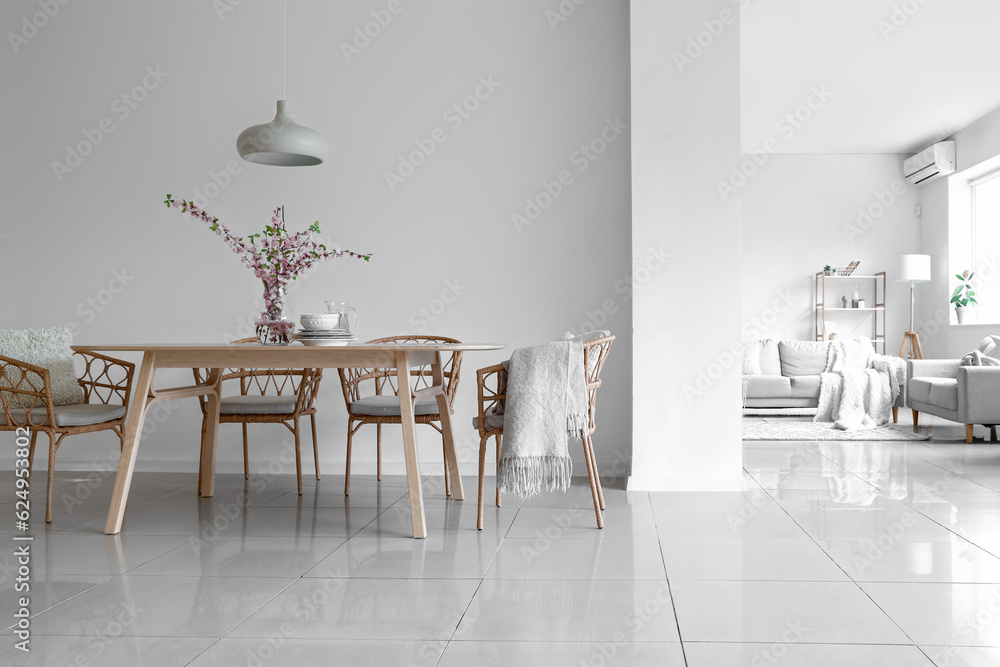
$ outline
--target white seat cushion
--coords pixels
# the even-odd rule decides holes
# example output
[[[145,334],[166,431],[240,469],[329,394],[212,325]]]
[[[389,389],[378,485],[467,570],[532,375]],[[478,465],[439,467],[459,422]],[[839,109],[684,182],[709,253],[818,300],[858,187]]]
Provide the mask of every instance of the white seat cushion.
[[[220,414],[293,414],[295,410],[297,399],[296,395],[273,396],[262,395],[236,396],[226,397],[221,400],[220,407]]]
[[[351,403],[351,412],[358,415],[375,416],[401,416],[399,400],[397,396],[390,394],[388,395],[372,395]],[[415,415],[421,416],[426,415],[439,414],[436,397],[419,399],[415,404]]]
[[[748,383],[747,390],[747,398],[790,398],[792,395],[790,378],[777,375],[753,375],[751,376],[744,376]]]
[[[909,395],[912,399],[926,404],[957,411],[958,407],[958,384],[957,379],[933,377],[916,377],[910,379],[908,386]]]
[[[489,430],[502,429],[504,425],[504,415],[487,414],[486,417],[486,423]],[[477,416],[472,419],[473,428],[478,429],[479,427],[479,417]]]
[[[59,406],[54,406],[54,411],[56,426],[60,427],[93,425],[118,419],[125,415],[127,409],[121,405],[107,405],[99,404],[78,404]],[[31,418],[32,423],[37,426],[48,425],[47,412],[43,406],[32,409]],[[24,409],[11,409],[11,415],[16,423],[23,423],[26,418]]]

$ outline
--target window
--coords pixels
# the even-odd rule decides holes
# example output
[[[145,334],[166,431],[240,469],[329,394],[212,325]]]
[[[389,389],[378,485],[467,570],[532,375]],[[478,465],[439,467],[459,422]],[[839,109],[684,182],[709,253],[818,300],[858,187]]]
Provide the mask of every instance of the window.
[[[972,264],[965,269],[975,271],[973,285],[979,305],[977,309],[977,320],[981,323],[1000,323],[1000,278],[997,274],[997,268],[1000,263],[1000,170],[995,170],[969,182],[971,223],[970,236],[971,245],[969,256]],[[958,285],[957,279],[950,275],[953,281],[951,289]],[[964,268],[952,273],[961,273]]]

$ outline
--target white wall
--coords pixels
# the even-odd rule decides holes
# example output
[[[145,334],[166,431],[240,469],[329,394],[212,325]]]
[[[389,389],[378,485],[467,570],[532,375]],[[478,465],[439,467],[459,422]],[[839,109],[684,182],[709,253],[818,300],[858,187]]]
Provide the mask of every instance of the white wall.
[[[814,339],[815,273],[826,265],[845,266],[853,260],[859,260],[858,274],[870,275],[882,270],[889,272],[887,288],[887,353],[896,354],[909,321],[909,286],[892,282],[893,259],[897,255],[919,251],[919,222],[913,210],[917,202],[917,191],[901,178],[901,156],[869,154],[778,155],[770,156],[768,162],[745,184],[743,202],[743,296],[742,313],[745,338]],[[838,324],[838,336],[871,337],[873,313],[828,314],[828,320]],[[842,294],[850,297],[855,283],[849,281],[828,281],[828,300],[839,306]],[[873,304],[872,281],[858,281],[859,292],[869,306]]]
[[[694,396],[685,390],[705,368],[740,339],[741,218],[739,196],[723,201],[713,184],[740,160],[739,22],[734,3],[726,1],[670,3],[657,0],[632,1],[632,74],[633,266],[637,276],[646,268],[644,285],[637,292],[634,313],[634,450],[630,488],[650,490],[737,490],[741,488],[741,459],[739,363],[727,365],[704,391]],[[725,10],[729,18],[710,47],[689,67],[679,69],[672,54]],[[652,250],[661,248],[671,256],[654,270],[649,261]]]
[[[473,431],[475,369],[500,360],[514,347],[555,339],[568,328],[607,327],[620,335],[605,369],[596,442],[602,468],[628,458],[631,439],[631,352],[629,148],[629,15],[625,0],[586,3],[563,17],[555,0],[408,2],[349,63],[341,48],[390,4],[387,0],[358,0],[348,3],[299,0],[288,3],[288,94],[302,123],[323,133],[332,146],[331,161],[317,168],[283,169],[243,163],[235,153],[235,138],[244,127],[271,120],[281,89],[280,3],[177,0],[167,3],[106,2],[67,4],[15,52],[8,42],[0,67],[4,88],[0,135],[5,211],[0,248],[4,292],[1,327],[22,328],[77,323],[79,343],[221,341],[245,333],[246,321],[258,310],[261,288],[238,260],[206,227],[162,206],[164,195],[209,194],[208,209],[241,235],[262,229],[274,206],[285,204],[292,229],[319,220],[326,238],[375,255],[370,265],[341,259],[323,265],[289,296],[292,314],[322,311],[324,299],[348,300],[358,307],[362,338],[427,331],[467,340],[507,342],[508,351],[466,356],[456,416],[463,468],[474,474],[479,442]],[[195,470],[200,417],[192,400],[170,414],[154,411],[137,467]],[[342,471],[346,427],[339,383],[330,371],[321,393],[321,451],[327,471]],[[406,182],[390,192],[384,174],[437,127],[449,137]],[[78,436],[60,452],[60,467],[86,467],[118,451],[108,436]],[[565,169],[573,179],[532,224],[518,231],[510,219]],[[52,165],[102,123],[113,128],[73,171],[57,177]],[[251,432],[252,459],[260,465],[276,457],[288,435],[281,427],[261,426]],[[222,428],[220,470],[240,470],[239,428]],[[15,28],[39,9],[34,0],[16,0],[0,7],[0,24]],[[426,471],[439,472],[440,445],[433,430],[420,432]],[[478,89],[484,98],[459,127],[443,114]],[[356,440],[355,471],[374,471],[374,436]],[[391,434],[385,449],[386,471],[402,472],[399,435]],[[114,101],[143,83],[135,110]],[[121,293],[106,292],[117,270],[128,275]],[[603,154],[583,159],[579,147],[592,142]],[[147,66],[162,71],[160,82],[147,76]],[[482,79],[498,82],[492,92],[480,86]],[[212,178],[229,183],[216,191]],[[179,371],[164,379],[188,379]]]
[[[948,224],[950,203],[948,178],[943,178],[919,189],[920,202],[923,208],[921,223],[921,251],[932,256],[932,282],[919,286],[917,301],[917,326],[926,358],[951,358],[960,357],[976,347],[986,335],[998,333],[998,325],[957,325],[949,302],[951,293],[957,283],[949,266],[950,245]],[[956,141],[957,169],[961,172],[1000,154],[1000,109],[996,109],[948,138]],[[996,267],[976,267],[982,277],[988,272],[996,275]]]

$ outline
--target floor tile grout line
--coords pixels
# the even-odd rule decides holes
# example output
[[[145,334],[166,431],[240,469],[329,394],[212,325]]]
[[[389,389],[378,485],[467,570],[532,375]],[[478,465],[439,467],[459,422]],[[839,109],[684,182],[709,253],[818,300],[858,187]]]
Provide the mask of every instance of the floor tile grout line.
[[[912,645],[916,647],[916,643],[910,635],[904,631],[897,621],[890,616],[872,597],[863,587],[860,582],[851,577],[849,573],[845,571],[841,565],[835,561],[829,553],[822,547],[817,540],[788,513],[787,509],[782,506],[782,510],[788,515],[790,519],[798,525],[809,537],[848,578],[861,592],[864,596],[868,598],[902,634],[910,640]]]
[[[666,581],[671,602],[671,608],[674,618],[684,663],[684,667],[689,667],[682,633],[674,595],[670,581],[670,577],[663,551],[662,541],[658,537],[657,544],[664,573],[664,580]],[[653,516],[653,520],[654,532],[659,536],[659,528],[656,518],[656,513],[653,507],[651,494],[647,493],[646,495],[650,510]]]
[[[222,641],[222,637],[218,637],[208,646],[200,652],[189,661],[184,664],[184,667],[189,667],[195,663],[201,656],[205,654]]]

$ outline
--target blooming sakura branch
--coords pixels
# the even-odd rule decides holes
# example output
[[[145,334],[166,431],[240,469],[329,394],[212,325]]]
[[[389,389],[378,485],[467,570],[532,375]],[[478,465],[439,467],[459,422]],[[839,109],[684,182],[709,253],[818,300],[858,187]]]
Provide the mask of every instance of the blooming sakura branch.
[[[178,208],[209,225],[211,230],[221,237],[264,284],[264,308],[257,322],[258,338],[262,344],[285,344],[290,343],[295,325],[288,321],[284,313],[285,288],[289,280],[293,280],[317,263],[330,258],[346,256],[370,261],[371,253],[362,254],[339,248],[331,249],[315,240],[312,235],[321,233],[318,221],[311,224],[308,229],[290,235],[285,225],[283,206],[274,210],[270,224],[260,233],[237,238],[222,222],[188,200],[175,200],[169,193],[164,203],[170,208]]]

